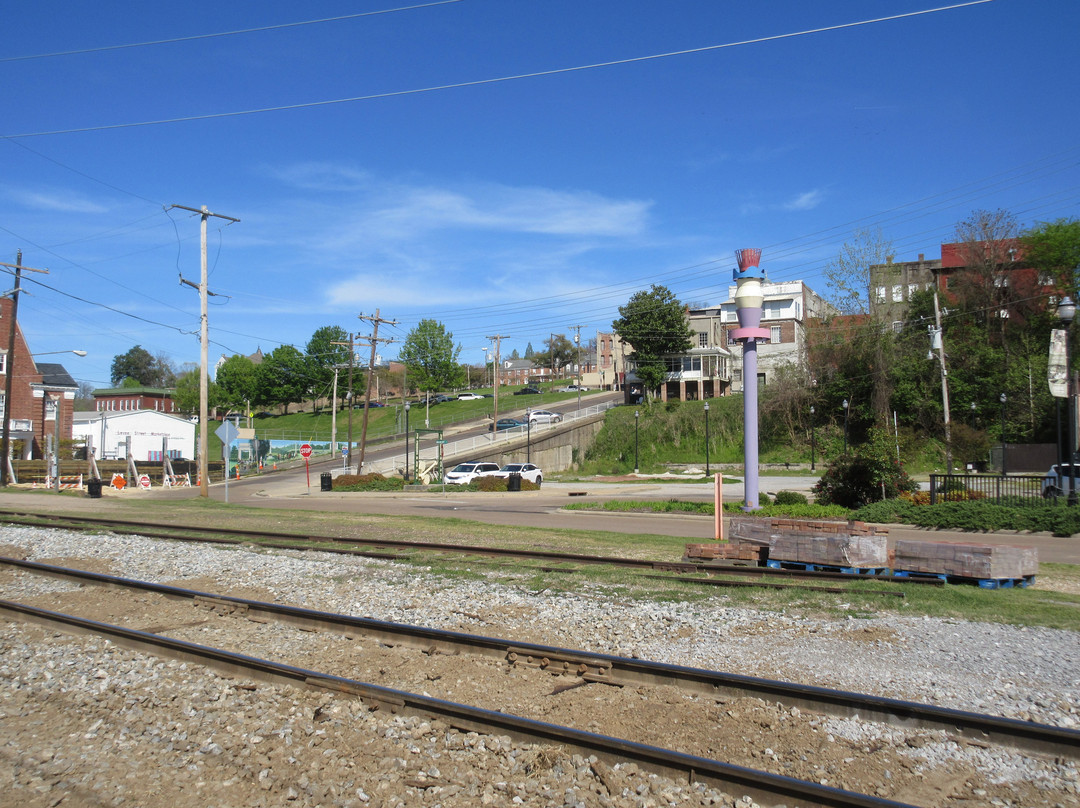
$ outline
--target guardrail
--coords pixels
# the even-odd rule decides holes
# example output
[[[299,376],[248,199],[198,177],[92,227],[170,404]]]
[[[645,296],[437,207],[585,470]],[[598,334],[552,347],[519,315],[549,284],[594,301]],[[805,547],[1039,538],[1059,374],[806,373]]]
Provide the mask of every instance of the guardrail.
[[[517,427],[512,429],[502,430],[446,442],[443,448],[443,456],[481,455],[495,447],[519,440],[530,432],[530,427]],[[622,403],[617,401],[609,401],[603,403],[572,411],[561,413],[564,420],[560,423],[536,424],[531,425],[531,434],[549,431],[562,425],[596,415]],[[365,462],[363,473],[379,473],[385,475],[395,474],[404,464],[404,455]]]
[[[930,503],[968,499],[974,494],[976,498],[994,502],[998,504],[1009,501],[1045,498],[1052,501],[1065,498],[1054,489],[1045,492],[1043,482],[1046,475],[1003,475],[949,474],[930,474]],[[1068,479],[1065,484],[1067,495]]]

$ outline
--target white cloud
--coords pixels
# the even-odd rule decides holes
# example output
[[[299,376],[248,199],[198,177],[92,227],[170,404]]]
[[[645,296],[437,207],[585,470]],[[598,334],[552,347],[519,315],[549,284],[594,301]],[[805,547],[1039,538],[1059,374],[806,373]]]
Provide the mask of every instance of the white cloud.
[[[17,203],[27,208],[57,212],[91,214],[108,213],[108,207],[91,201],[80,195],[69,191],[17,189],[8,189],[6,194]]]
[[[789,211],[804,211],[814,209],[820,205],[823,200],[824,195],[818,188],[801,194],[784,204],[782,208]]]

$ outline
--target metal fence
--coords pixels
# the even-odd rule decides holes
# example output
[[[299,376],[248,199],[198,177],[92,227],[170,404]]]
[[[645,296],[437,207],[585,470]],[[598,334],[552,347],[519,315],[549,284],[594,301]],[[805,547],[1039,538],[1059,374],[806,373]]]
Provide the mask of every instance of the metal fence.
[[[1062,492],[1052,485],[1044,488],[1045,475],[1003,475],[953,474],[930,474],[930,503],[976,499],[1000,504],[1022,500],[1046,499],[1050,501],[1064,500],[1069,491]]]
[[[529,432],[534,435],[540,434],[569,423],[599,414],[622,403],[618,401],[609,401],[603,403],[563,413],[563,424],[534,424],[530,427],[524,426],[493,432],[483,435],[476,435],[447,442],[443,448],[443,457],[479,456],[488,452],[493,448],[519,440]],[[365,462],[363,472],[368,473],[392,474],[405,465],[404,447],[401,455]]]

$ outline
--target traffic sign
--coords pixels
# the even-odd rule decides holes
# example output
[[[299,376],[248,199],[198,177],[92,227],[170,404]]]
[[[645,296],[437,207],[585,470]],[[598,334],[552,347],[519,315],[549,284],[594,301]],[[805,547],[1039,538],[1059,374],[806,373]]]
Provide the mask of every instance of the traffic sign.
[[[312,455],[312,448],[310,444],[304,443],[300,448],[300,455],[306,459]]]

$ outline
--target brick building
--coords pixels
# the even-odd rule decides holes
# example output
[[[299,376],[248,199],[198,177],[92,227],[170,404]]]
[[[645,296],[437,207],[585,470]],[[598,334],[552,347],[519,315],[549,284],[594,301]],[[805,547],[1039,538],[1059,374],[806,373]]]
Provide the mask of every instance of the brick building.
[[[71,438],[74,400],[79,386],[61,364],[36,362],[17,323],[15,327],[14,360],[10,361],[12,353],[9,341],[13,302],[9,297],[0,298],[0,376],[3,380],[3,386],[0,390],[0,410],[9,429],[9,443],[13,457],[27,459],[44,457],[48,439],[57,436],[57,413],[59,413],[59,436],[62,441]],[[10,375],[11,401],[7,402],[6,391]]]
[[[169,414],[176,414],[180,411],[172,397],[174,390],[169,388],[132,387],[128,388],[111,388],[94,390],[92,394],[95,401],[95,412],[113,412],[147,410]]]

